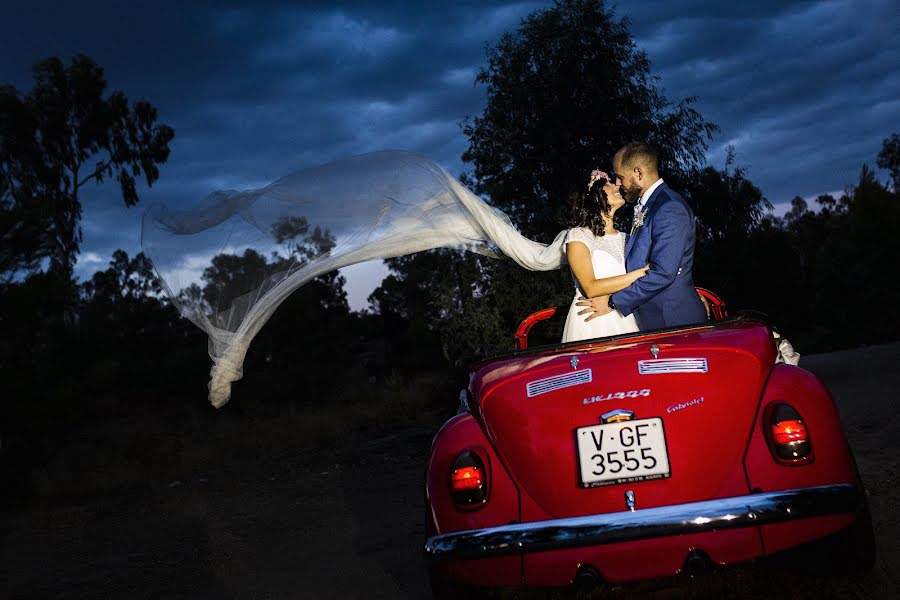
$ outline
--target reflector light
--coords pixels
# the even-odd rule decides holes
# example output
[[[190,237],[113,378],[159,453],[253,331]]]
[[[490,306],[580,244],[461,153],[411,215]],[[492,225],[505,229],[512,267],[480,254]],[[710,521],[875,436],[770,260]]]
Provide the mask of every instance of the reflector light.
[[[462,468],[453,470],[451,477],[451,487],[454,492],[459,491],[477,489],[483,484],[481,472],[476,466],[468,466]]]

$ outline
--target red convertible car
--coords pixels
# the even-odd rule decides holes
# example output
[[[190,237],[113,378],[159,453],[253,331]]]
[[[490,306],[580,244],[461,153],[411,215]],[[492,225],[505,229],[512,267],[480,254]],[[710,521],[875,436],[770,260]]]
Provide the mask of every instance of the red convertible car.
[[[874,537],[865,494],[832,397],[815,376],[801,368],[778,362],[772,328],[760,314],[728,317],[718,297],[703,290],[712,317],[709,323],[527,349],[528,331],[534,323],[553,314],[554,308],[536,313],[523,322],[516,335],[517,352],[474,364],[458,413],[441,428],[433,442],[426,471],[426,555],[436,598],[459,584],[488,587],[595,585],[663,577],[772,556],[816,556],[845,571],[865,571],[874,563]]]

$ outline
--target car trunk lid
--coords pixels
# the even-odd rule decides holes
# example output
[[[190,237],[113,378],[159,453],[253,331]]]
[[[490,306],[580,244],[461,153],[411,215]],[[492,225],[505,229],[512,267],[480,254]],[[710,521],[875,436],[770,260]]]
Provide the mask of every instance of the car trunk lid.
[[[742,458],[765,380],[776,355],[769,328],[761,323],[739,323],[644,335],[521,354],[482,365],[473,375],[472,385],[478,414],[487,434],[523,494],[522,521],[567,517],[712,499],[748,493]],[[598,427],[604,417],[614,424]],[[644,464],[635,470],[635,460]],[[617,460],[622,465],[615,474]]]

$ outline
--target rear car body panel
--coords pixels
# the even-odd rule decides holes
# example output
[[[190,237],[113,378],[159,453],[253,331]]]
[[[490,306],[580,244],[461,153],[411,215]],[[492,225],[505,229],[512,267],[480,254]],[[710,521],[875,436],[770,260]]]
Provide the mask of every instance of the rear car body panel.
[[[497,376],[513,367],[505,361],[489,367],[475,382],[473,395],[480,408],[485,430],[507,469],[534,503],[523,506],[522,521],[567,517],[626,509],[621,485],[585,488],[580,485],[578,452],[574,449],[576,428],[599,424],[601,415],[616,409],[632,411],[637,419],[662,417],[666,436],[671,474],[667,479],[629,483],[641,508],[746,494],[748,488],[741,461],[757,409],[762,388],[775,357],[769,331],[758,327],[731,331],[701,330],[629,344],[576,348],[511,375]],[[707,372],[640,374],[639,365],[642,361],[696,358],[706,360]],[[591,381],[527,397],[527,383],[584,370],[591,370]],[[572,369],[572,357],[579,359],[576,368]],[[655,360],[650,347],[657,348]]]
[[[850,449],[845,437],[834,401],[827,390],[815,376],[799,367],[780,364],[773,368],[757,417],[745,459],[748,480],[752,489],[765,491],[826,485],[857,480],[857,476]],[[800,466],[784,465],[774,462],[764,431],[766,426],[765,419],[769,407],[781,402],[788,402],[801,413],[809,426],[814,461]],[[765,525],[760,528],[766,552],[770,554],[831,534],[849,525],[853,520],[853,515],[819,517],[798,523]]]
[[[435,438],[426,476],[430,534],[425,553],[438,571],[460,582],[482,585],[567,585],[583,565],[594,566],[608,582],[621,582],[679,573],[689,552],[700,549],[715,563],[729,564],[746,561],[809,541],[845,527],[853,519],[859,483],[832,399],[815,377],[800,368],[775,364],[776,352],[770,328],[758,319],[735,319],[714,324],[535,349],[480,363],[473,368],[468,391],[470,411],[451,420]],[[575,431],[600,423],[600,416],[615,410],[634,412],[634,419],[662,419],[671,472],[667,478],[583,486]],[[788,402],[802,414],[813,440],[814,460],[801,466],[780,464],[774,459],[766,431],[768,410],[779,402]],[[455,507],[447,495],[446,470],[461,450],[477,448],[491,464],[490,500],[475,510]],[[696,521],[666,523],[668,513],[698,511]],[[656,533],[641,532],[641,514],[656,520]],[[728,506],[715,523],[706,524],[705,511]]]
[[[425,501],[428,512],[426,518],[426,531],[429,536],[455,531],[471,530],[519,521],[519,505],[517,488],[512,482],[472,414],[462,413],[445,423],[434,439],[426,470]],[[459,454],[468,449],[479,454],[488,470],[489,488],[487,501],[481,506],[470,508],[459,508],[454,505],[448,493],[448,479],[452,463]],[[439,566],[443,576],[457,581],[486,585],[516,585],[522,583],[522,562],[520,556],[504,556],[483,559],[457,561]]]

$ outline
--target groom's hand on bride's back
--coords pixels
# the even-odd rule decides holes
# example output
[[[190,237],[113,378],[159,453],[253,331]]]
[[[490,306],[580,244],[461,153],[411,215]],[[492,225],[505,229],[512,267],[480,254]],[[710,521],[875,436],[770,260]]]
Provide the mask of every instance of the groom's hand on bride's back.
[[[613,311],[609,306],[609,295],[605,296],[599,296],[592,298],[579,297],[575,306],[586,307],[576,314],[580,315],[588,315],[585,319],[586,322],[609,313]]]

